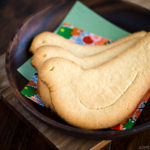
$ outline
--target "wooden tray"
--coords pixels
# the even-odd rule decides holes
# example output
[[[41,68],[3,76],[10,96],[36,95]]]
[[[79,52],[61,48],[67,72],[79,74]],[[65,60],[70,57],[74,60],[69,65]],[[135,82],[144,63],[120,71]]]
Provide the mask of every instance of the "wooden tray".
[[[18,99],[24,107],[37,117],[46,123],[54,127],[62,130],[66,133],[78,136],[83,137],[98,139],[111,139],[119,137],[134,134],[146,130],[150,128],[150,105],[149,102],[138,120],[136,124],[132,129],[125,131],[113,131],[109,129],[103,130],[95,130],[97,131],[79,129],[67,124],[56,115],[49,110],[50,109],[43,108],[32,102],[20,94],[20,90],[26,85],[28,81],[17,72],[17,68],[27,60],[32,55],[27,51],[33,37],[37,34],[45,30],[54,31],[66,15],[72,6],[75,1],[69,1],[62,5],[52,8],[47,7],[47,8],[32,16],[28,19],[18,31],[14,38],[10,47],[7,52],[6,57],[6,69],[8,78],[15,94]],[[133,32],[141,30],[150,30],[150,11],[130,3],[119,1],[101,1],[89,6],[90,8],[115,24],[128,31]]]

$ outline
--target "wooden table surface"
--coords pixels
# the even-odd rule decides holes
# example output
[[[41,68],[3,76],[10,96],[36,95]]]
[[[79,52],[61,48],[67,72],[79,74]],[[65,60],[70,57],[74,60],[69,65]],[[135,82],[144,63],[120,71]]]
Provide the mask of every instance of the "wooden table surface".
[[[36,0],[29,0],[31,1],[23,0],[18,1],[16,0],[0,0],[0,31],[1,35],[0,42],[0,91],[3,95],[4,98],[0,97],[0,149],[4,150],[13,149],[27,150],[30,149],[32,150],[37,149],[45,150],[50,149],[73,150],[87,150],[93,147],[93,149],[97,149],[96,146],[100,141],[98,140],[92,140],[81,138],[73,137],[51,127],[39,120],[26,110],[18,101],[15,97],[10,87],[7,79],[5,70],[4,66],[5,62],[5,52],[9,46],[10,42],[18,29],[23,23],[31,14],[35,13],[44,8],[48,5],[52,7],[60,3],[63,3],[67,0],[54,0],[56,1],[48,0],[42,0],[44,1]],[[131,149],[129,150],[138,149],[150,149],[150,130],[136,135],[125,138],[121,138],[113,141],[102,149],[108,149],[110,148],[116,150]],[[127,0],[136,3],[150,9],[150,0]],[[83,4],[90,5],[94,1],[86,0],[82,0]]]

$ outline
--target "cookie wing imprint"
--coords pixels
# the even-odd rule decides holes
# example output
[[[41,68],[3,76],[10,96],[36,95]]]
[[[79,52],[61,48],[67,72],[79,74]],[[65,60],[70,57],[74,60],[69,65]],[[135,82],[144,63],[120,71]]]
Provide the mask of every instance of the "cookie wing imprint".
[[[39,72],[39,76],[42,81],[48,86],[51,96],[54,107],[58,115],[62,118],[67,122],[73,125],[81,128],[90,129],[97,129],[106,128],[114,126],[118,124],[124,120],[133,112],[140,100],[149,88],[150,86],[150,80],[149,76],[150,72],[150,49],[149,45],[150,41],[150,33],[149,33],[132,47],[128,49],[113,59],[102,65],[92,69],[87,69],[85,70],[75,63],[69,60],[61,58],[55,58],[47,60],[42,66]]]

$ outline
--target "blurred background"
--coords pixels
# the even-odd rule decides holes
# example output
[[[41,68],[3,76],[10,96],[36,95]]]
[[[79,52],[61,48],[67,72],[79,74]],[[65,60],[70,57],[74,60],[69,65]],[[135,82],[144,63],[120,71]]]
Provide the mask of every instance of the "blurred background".
[[[128,1],[136,4],[146,8],[149,9],[150,9],[150,0],[125,0],[123,1]]]

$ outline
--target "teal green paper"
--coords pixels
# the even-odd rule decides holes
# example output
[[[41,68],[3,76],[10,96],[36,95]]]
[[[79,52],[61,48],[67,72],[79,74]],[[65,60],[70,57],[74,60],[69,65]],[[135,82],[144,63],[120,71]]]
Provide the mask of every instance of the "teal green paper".
[[[91,10],[81,3],[82,2],[77,1],[72,8],[68,14],[60,25],[55,32],[56,33],[63,23],[66,22],[76,27],[84,30],[101,36],[111,40],[114,41],[120,38],[129,34],[130,33],[126,31],[108,21]],[[30,59],[17,69],[17,71],[21,74],[28,80],[30,80],[36,71],[31,65],[30,60],[31,62],[31,57]]]
[[[109,39],[113,41],[114,41],[120,38],[129,34],[130,33],[113,24],[109,21],[97,14],[93,11],[81,3],[82,2],[77,1],[72,8],[68,14],[60,25],[60,26],[65,22],[66,22],[76,27],[84,30]],[[57,28],[56,32],[58,30]]]
[[[16,70],[28,80],[30,80],[37,71],[32,67],[31,62],[31,58],[29,59],[21,66]]]

